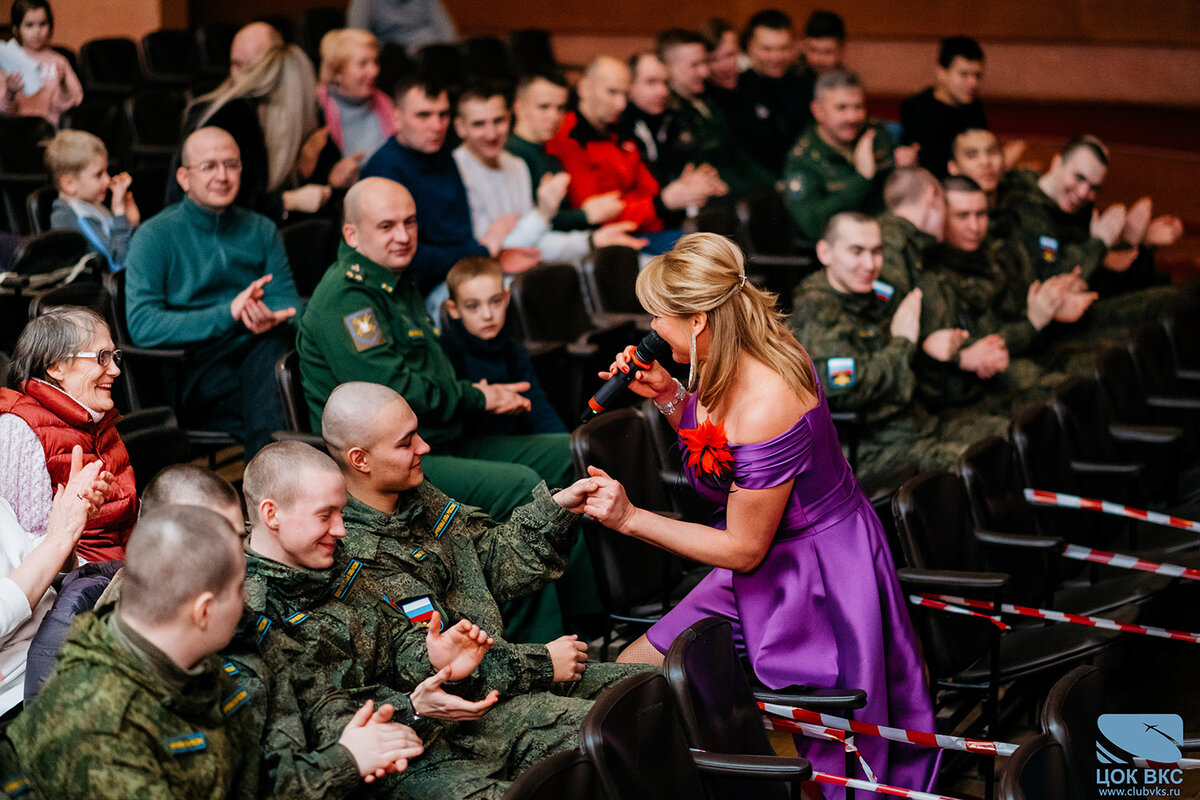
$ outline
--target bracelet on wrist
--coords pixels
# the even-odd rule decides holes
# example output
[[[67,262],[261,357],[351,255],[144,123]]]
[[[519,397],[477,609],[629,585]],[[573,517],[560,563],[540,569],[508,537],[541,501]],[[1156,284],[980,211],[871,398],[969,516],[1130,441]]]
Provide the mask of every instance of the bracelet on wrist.
[[[673,379],[675,388],[674,391],[668,399],[664,401],[659,400],[661,396],[654,398],[654,403],[659,412],[668,417],[672,416],[675,412],[681,408],[688,395],[687,391],[678,379]]]

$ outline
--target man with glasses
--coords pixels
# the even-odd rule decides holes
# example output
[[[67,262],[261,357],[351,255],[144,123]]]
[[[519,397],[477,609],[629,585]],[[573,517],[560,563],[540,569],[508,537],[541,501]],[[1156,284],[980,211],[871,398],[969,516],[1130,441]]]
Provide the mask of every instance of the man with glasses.
[[[302,307],[279,232],[269,218],[234,205],[241,182],[241,157],[234,139],[225,131],[212,127],[199,129],[185,140],[176,177],[186,196],[142,225],[132,240],[126,268],[126,313],[132,342],[143,347],[183,348],[187,354],[185,366],[170,377],[178,414],[186,425],[229,432],[243,442],[248,459],[268,442],[271,433],[286,427],[272,376],[275,362],[291,348],[294,332],[289,321]]]

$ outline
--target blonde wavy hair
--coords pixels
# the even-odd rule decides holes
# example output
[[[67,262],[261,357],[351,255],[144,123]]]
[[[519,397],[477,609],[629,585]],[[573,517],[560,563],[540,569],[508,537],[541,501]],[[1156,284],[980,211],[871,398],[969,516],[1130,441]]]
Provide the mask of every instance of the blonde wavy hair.
[[[817,394],[809,356],[795,339],[777,308],[774,294],[761,290],[745,279],[745,263],[742,251],[725,237],[711,233],[694,233],[681,238],[671,251],[653,258],[637,277],[636,294],[645,309],[656,316],[684,317],[705,311],[711,338],[708,357],[699,369],[698,398],[705,408],[712,409],[722,401],[731,386],[736,372],[738,355],[743,352],[763,363],[782,377],[796,395]]]
[[[268,190],[278,190],[293,174],[304,142],[318,126],[316,106],[316,79],[312,63],[297,45],[274,46],[237,77],[232,76],[211,92],[196,99],[195,104],[208,102],[208,106],[195,128],[202,128],[225,105],[236,99],[249,98],[258,100],[257,110],[268,154]]]

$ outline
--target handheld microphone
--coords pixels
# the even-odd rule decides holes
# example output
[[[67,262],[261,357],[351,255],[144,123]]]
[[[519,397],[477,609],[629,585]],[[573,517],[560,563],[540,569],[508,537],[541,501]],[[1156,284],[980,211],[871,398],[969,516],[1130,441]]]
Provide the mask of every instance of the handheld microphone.
[[[649,369],[655,361],[660,361],[670,356],[671,352],[670,345],[655,332],[651,331],[639,343],[635,349],[627,372],[616,371],[588,401],[588,408],[583,413],[580,421],[585,421],[598,414],[627,388],[634,378],[635,372],[640,369]]]

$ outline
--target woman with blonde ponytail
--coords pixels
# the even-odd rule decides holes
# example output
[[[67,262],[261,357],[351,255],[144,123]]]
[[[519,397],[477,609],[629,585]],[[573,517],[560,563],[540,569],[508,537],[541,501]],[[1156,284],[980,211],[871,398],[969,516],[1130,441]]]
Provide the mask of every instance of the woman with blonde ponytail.
[[[736,644],[762,682],[773,689],[795,684],[862,688],[869,702],[855,719],[914,730],[934,731],[934,720],[918,649],[882,526],[843,457],[824,397],[809,359],[776,310],[774,296],[747,282],[743,253],[726,238],[706,232],[684,236],[670,252],[652,259],[637,279],[637,297],[654,318],[652,327],[670,344],[674,361],[691,364],[686,388],[657,363],[634,374],[633,391],[650,398],[678,431],[688,482],[705,499],[717,506],[710,526],[668,519],[630,505],[622,486],[597,468],[588,468],[597,485],[583,509],[611,529],[715,568],[680,604],[622,653],[619,660],[661,664],[667,648],[684,628],[710,615],[730,620]],[[936,764],[928,750],[866,737],[857,746],[882,782],[922,790],[931,788]],[[845,762],[842,748],[836,744],[798,738],[798,750],[820,770],[840,774]],[[616,357],[612,370],[628,370],[632,347]]]

